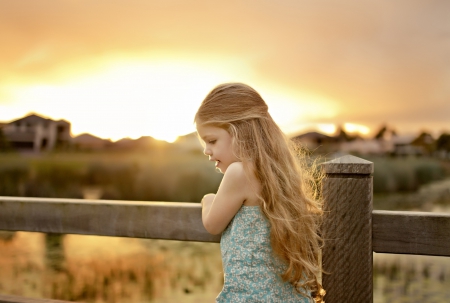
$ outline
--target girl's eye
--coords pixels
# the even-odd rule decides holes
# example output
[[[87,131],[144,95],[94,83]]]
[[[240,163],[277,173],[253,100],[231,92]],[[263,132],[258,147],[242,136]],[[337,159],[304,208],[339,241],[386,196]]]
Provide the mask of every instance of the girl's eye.
[[[213,144],[217,141],[215,140],[209,140],[208,143]]]

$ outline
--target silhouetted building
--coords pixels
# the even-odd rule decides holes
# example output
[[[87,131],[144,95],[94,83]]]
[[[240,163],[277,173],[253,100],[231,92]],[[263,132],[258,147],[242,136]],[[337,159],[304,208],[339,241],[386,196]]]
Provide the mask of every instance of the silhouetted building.
[[[203,153],[203,149],[204,149],[200,142],[199,138],[196,132],[193,132],[186,135],[180,136],[179,136],[173,144],[174,144],[179,150],[187,152],[199,152]]]
[[[112,142],[109,140],[100,138],[93,135],[87,133],[83,133],[73,139],[73,143],[75,147],[76,148],[82,150],[102,150],[107,148],[111,146]]]
[[[386,149],[386,144],[380,140],[372,139],[365,140],[360,138],[354,140],[346,142],[342,142],[340,145],[340,151],[344,153],[351,154],[355,153],[362,155],[382,155],[390,151]]]
[[[418,156],[423,154],[423,150],[420,148],[411,144],[412,143],[414,139],[413,135],[404,135],[402,136],[397,136],[393,137],[392,141],[393,145],[393,149],[392,154],[396,156],[403,156],[401,157],[410,156]]]
[[[314,150],[321,153],[334,152],[338,151],[340,146],[341,138],[337,137],[329,136],[321,133],[315,132],[309,132],[290,138],[295,142],[310,150]]]
[[[71,124],[64,120],[54,120],[42,117],[35,114],[30,115],[13,121],[3,125],[2,129],[5,136],[9,142],[12,148],[20,150],[32,151],[36,152],[43,151],[50,151],[57,147],[63,147],[71,144]]]

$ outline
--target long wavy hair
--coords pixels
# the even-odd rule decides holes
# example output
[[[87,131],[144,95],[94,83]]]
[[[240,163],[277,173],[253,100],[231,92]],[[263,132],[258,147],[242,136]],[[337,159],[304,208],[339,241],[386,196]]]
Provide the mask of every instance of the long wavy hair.
[[[242,162],[247,175],[254,174],[261,184],[262,191],[259,195],[261,209],[271,225],[271,245],[276,256],[286,264],[286,269],[281,276],[284,281],[289,281],[300,293],[305,288],[311,290],[316,302],[321,302],[325,293],[320,282],[322,273],[320,256],[321,248],[323,242],[319,232],[319,228],[323,212],[320,191],[320,182],[317,174],[318,170],[311,169],[306,157],[298,157],[299,148],[285,136],[268,112],[268,107],[260,95],[252,88],[247,85],[239,83],[226,83],[215,87],[206,97],[199,108],[195,116],[195,124],[200,124],[217,126],[223,128],[229,132],[233,139],[233,150],[238,159]]]

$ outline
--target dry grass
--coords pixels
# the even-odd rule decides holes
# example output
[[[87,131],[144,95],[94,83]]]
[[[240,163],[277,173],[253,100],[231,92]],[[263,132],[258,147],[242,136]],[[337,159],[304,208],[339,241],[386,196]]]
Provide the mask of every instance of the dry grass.
[[[374,303],[397,303],[450,302],[450,258],[446,257],[421,256],[413,255],[400,255],[378,254],[374,253]],[[375,197],[374,206],[378,209],[401,210],[429,211],[438,212],[450,212],[450,179],[446,179],[440,181],[425,185],[417,193],[398,193],[387,195],[379,195]]]
[[[450,301],[450,258],[444,257],[438,257],[422,256],[374,254],[374,303],[382,303],[386,302],[393,303],[417,303],[430,302],[441,303]]]
[[[212,302],[220,290],[223,282],[219,248],[217,244],[168,241],[68,235],[63,238],[63,251],[55,253],[62,253],[64,256],[56,267],[53,260],[46,260],[45,235],[33,233],[17,233],[12,240],[0,241],[0,267],[2,271],[0,277],[0,293],[42,298],[50,298],[73,301],[102,303],[129,302]],[[54,251],[51,255],[56,256]]]

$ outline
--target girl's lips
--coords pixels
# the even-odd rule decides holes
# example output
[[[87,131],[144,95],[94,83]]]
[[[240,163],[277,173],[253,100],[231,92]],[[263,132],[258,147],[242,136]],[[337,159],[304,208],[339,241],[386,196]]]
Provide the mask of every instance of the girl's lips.
[[[220,161],[216,161],[215,163],[215,167],[218,167]]]

